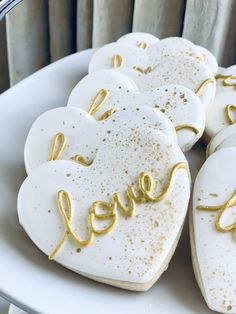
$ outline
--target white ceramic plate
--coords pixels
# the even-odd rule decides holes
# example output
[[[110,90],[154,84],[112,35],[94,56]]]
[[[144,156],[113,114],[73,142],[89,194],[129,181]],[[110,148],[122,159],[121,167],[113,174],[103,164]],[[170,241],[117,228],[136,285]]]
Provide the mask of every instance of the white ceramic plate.
[[[184,314],[199,313],[203,314],[212,313],[207,308],[198,288],[192,270],[187,228],[182,236],[177,251],[168,268],[159,281],[148,292],[142,293],[130,292],[97,283],[93,281],[82,277],[48,260],[46,256],[33,244],[19,225],[17,217],[16,204],[17,192],[25,176],[23,160],[23,148],[27,133],[34,119],[43,112],[54,107],[65,105],[69,94],[76,83],[86,74],[88,63],[93,51],[89,50],[65,58],[35,73],[0,96],[0,234],[0,295],[28,312],[47,313],[76,313],[90,314],[93,312],[106,314],[127,313]],[[192,171],[196,173],[204,159],[204,151],[199,145],[188,154]]]
[[[15,306],[11,304],[9,308],[8,314],[27,314],[27,313]]]

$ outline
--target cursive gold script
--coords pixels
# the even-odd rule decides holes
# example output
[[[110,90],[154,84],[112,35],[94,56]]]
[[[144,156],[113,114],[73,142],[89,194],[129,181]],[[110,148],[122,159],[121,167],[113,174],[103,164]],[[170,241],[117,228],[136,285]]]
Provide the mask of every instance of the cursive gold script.
[[[233,87],[236,88],[236,75],[230,75],[232,74],[226,75],[222,74],[218,74],[214,77],[217,79],[221,79],[223,80],[222,82],[223,86],[229,87]]]
[[[225,112],[227,121],[229,124],[233,124],[236,123],[236,121],[234,118],[233,120],[232,113],[236,113],[236,105],[232,104],[228,104],[225,108]]]
[[[154,195],[154,181],[151,175],[145,172],[141,172],[138,177],[138,192],[135,191],[133,186],[128,186],[126,190],[127,200],[128,198],[128,204],[124,204],[121,199],[119,193],[114,193],[111,202],[99,201],[93,202],[87,216],[87,235],[86,239],[81,239],[79,235],[74,230],[72,225],[73,213],[73,202],[71,194],[64,190],[60,190],[57,195],[57,205],[61,216],[64,222],[65,228],[63,235],[61,239],[56,247],[49,257],[50,260],[54,259],[56,255],[63,245],[69,235],[79,247],[83,247],[93,244],[96,235],[104,235],[112,231],[118,221],[118,209],[120,210],[121,214],[128,218],[135,216],[136,205],[149,202],[159,202],[165,199],[170,191],[174,175],[177,170],[182,168],[188,170],[188,165],[184,162],[179,162],[173,167],[163,188],[162,192],[158,195]],[[108,225],[102,229],[99,229],[94,226],[95,219],[108,221]],[[98,208],[103,209],[104,213],[99,213]]]
[[[223,204],[214,206],[210,206],[202,205],[197,206],[197,209],[205,211],[218,211],[218,214],[217,219],[215,223],[216,229],[221,232],[224,232],[233,231],[233,233],[236,240],[236,222],[226,226],[223,226],[222,221],[223,216],[226,210],[231,207],[236,206],[236,191],[234,191],[234,192],[228,201]]]
[[[61,132],[55,135],[52,142],[50,154],[49,161],[59,160],[66,149],[67,139],[63,132],[62,134]],[[89,161],[86,157],[76,154],[76,155],[71,157],[70,160],[76,161],[76,162],[80,163],[85,166],[89,166],[92,162],[93,161]]]

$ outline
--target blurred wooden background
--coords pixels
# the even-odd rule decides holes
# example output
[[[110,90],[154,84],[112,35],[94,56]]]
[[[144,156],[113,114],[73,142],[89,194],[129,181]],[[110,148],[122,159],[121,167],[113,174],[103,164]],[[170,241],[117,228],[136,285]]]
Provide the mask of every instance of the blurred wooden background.
[[[151,33],[160,38],[171,36],[182,36],[211,50],[217,58],[220,65],[227,66],[236,63],[236,28],[235,24],[236,18],[236,0],[36,0],[25,0],[8,14],[5,21],[0,23],[0,91],[4,90],[40,68],[58,59],[74,52],[92,47],[98,47],[108,42],[114,41],[123,34],[133,31],[142,31]]]

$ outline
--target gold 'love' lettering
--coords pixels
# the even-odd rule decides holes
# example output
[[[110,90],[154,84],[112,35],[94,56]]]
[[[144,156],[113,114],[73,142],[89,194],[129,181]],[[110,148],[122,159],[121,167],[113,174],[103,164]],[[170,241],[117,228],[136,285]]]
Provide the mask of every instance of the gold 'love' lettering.
[[[192,131],[196,134],[200,133],[199,132],[199,131],[194,125],[188,124],[182,124],[175,127],[176,132],[180,130],[187,129]]]
[[[102,89],[100,90],[99,90],[92,101],[91,105],[88,111],[89,115],[93,115],[102,108],[107,100],[108,100],[110,93],[107,89]],[[111,108],[102,114],[98,119],[100,121],[107,119],[110,116],[115,112],[116,112],[116,110],[115,108]]]
[[[55,135],[52,142],[50,154],[49,161],[59,160],[64,152],[66,148],[67,140],[66,136],[62,133],[60,132]],[[77,155],[71,157],[70,159],[77,162],[83,164],[81,165],[87,166],[91,165],[92,161],[90,161],[85,157],[77,154]]]
[[[147,74],[151,72],[152,72],[152,68],[153,67],[149,66],[145,69],[142,68],[138,66],[134,66],[133,69],[137,71],[138,71],[143,74]]]
[[[140,42],[138,45],[139,48],[143,49],[147,49],[148,48],[148,44],[145,42]]]
[[[218,74],[214,77],[217,79],[222,79],[222,82],[223,86],[228,87],[232,87],[236,88],[236,75],[229,74],[229,75],[222,74]]]
[[[112,67],[122,67],[124,64],[124,58],[119,54],[115,54],[112,58]]]
[[[228,104],[225,108],[225,112],[227,121],[229,124],[233,124],[236,123],[236,119],[235,119],[232,117],[232,113],[236,113],[236,105],[232,104]]]
[[[204,80],[196,90],[195,92],[197,96],[198,95],[201,94],[202,91],[208,84],[215,83],[215,78],[213,78],[215,77]]]
[[[50,154],[49,161],[57,160],[60,159],[60,158],[64,151],[66,147],[67,140],[64,134],[60,132],[56,134],[53,139]]]
[[[205,211],[218,211],[218,215],[215,224],[216,229],[220,232],[224,232],[233,231],[234,238],[236,239],[236,222],[233,223],[226,226],[223,226],[222,222],[223,216],[226,210],[231,207],[236,206],[236,191],[234,191],[234,192],[228,201],[223,204],[214,206],[201,205],[197,206],[197,209]]]
[[[54,259],[68,237],[71,237],[75,244],[80,247],[84,247],[93,244],[96,235],[105,235],[113,230],[118,221],[118,209],[120,210],[121,214],[128,218],[135,216],[136,205],[149,202],[159,202],[163,200],[170,191],[175,172],[179,169],[186,169],[188,172],[188,165],[184,162],[179,162],[173,167],[163,188],[161,193],[158,195],[154,195],[154,181],[151,175],[145,172],[141,172],[138,177],[138,192],[135,191],[133,186],[128,186],[126,193],[128,201],[128,205],[123,203],[119,194],[114,192],[111,202],[99,201],[93,202],[87,216],[87,239],[81,239],[79,235],[75,232],[72,224],[73,216],[73,202],[71,194],[64,190],[60,190],[57,195],[57,205],[59,209],[59,212],[64,222],[65,230],[61,239],[56,247],[49,257],[50,260]],[[95,227],[94,223],[96,219],[109,223],[106,227],[99,229]],[[98,213],[98,208],[103,208],[103,213]]]

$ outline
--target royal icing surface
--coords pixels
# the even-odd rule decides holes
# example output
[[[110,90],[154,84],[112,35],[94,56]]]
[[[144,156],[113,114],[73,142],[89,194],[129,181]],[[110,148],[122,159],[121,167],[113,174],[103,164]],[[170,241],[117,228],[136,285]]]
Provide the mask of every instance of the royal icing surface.
[[[209,138],[211,138],[218,132],[225,127],[236,122],[236,92],[235,88],[236,84],[236,66],[233,66],[221,71],[216,77],[217,78],[216,93],[214,101],[209,107],[207,111],[206,126],[206,133]]]
[[[120,74],[111,70],[102,70],[89,74],[76,85],[71,94],[68,101],[68,106],[72,106],[81,108],[86,111],[89,112],[93,100],[100,90],[105,90],[109,91],[109,95],[100,107],[98,111],[93,115],[97,119],[106,112],[112,109],[128,108],[142,105],[158,109],[164,113],[171,121],[177,130],[178,142],[182,150],[185,151],[189,150],[201,136],[203,132],[205,123],[205,111],[198,97],[190,90],[184,86],[176,85],[164,85],[151,91],[142,92],[132,91],[127,89],[118,82],[123,80],[123,75]]]
[[[195,182],[193,196],[192,239],[193,261],[197,276],[196,276],[207,304],[213,310],[224,313],[236,313],[236,296],[235,292],[236,282],[235,269],[236,247],[235,229],[236,199],[235,193],[236,189],[236,171],[235,173],[236,148],[226,148],[211,155],[206,161],[199,172]]]
[[[109,135],[118,134],[120,129],[126,127],[134,128],[143,127],[156,129],[166,135],[170,142],[176,142],[177,140],[175,131],[173,126],[163,113],[154,109],[142,106],[143,107],[132,106],[132,107],[121,109],[114,113],[111,117],[101,121],[97,121],[86,112],[78,108],[72,107],[64,107],[53,109],[42,114],[33,124],[27,137],[24,153],[25,165],[28,175],[32,170],[50,159],[60,159],[68,160],[72,158],[78,160],[78,156],[82,156],[89,164],[93,161],[99,148]],[[50,158],[50,154],[52,151],[53,140],[57,134],[63,134],[65,139],[58,138],[53,156]],[[56,154],[63,142],[65,142],[65,146],[59,158],[56,158]]]
[[[218,69],[218,64],[216,59],[214,55],[207,49],[201,46],[196,45],[196,46],[199,50],[203,57],[203,63],[215,74],[217,73]]]
[[[151,34],[145,33],[140,33],[130,33],[123,36],[113,43],[104,46],[95,53],[89,65],[89,73],[102,69],[107,69],[116,66],[127,67],[132,69],[135,67],[146,68],[155,66],[163,56],[177,56],[190,57],[198,61],[207,66],[209,70],[215,74],[217,72],[218,66],[216,59],[210,51],[200,46],[197,46],[188,40],[180,37],[171,37],[160,40]],[[115,56],[118,56],[121,62],[119,64],[113,61]]]
[[[138,47],[146,48],[160,41],[159,40],[157,37],[156,37],[148,33],[140,32],[132,32],[134,33],[129,33],[125,35],[124,35],[117,40],[118,43],[120,43],[137,46]]]
[[[202,60],[202,56],[198,48],[194,44],[187,40],[183,38],[175,37],[171,37],[163,39],[149,46],[149,45],[144,47],[141,45],[134,45],[132,41],[137,41],[137,36],[129,34],[130,45],[127,39],[105,45],[97,50],[92,57],[89,66],[89,73],[99,70],[112,68],[117,66],[126,67],[133,69],[135,67],[145,68],[149,67],[153,68],[161,60],[158,60],[164,56],[176,56],[191,57],[194,61],[198,61]],[[114,63],[114,56],[120,56],[122,61],[119,65]]]
[[[215,80],[214,76],[210,70],[203,64],[189,57],[173,56],[166,56],[159,59],[159,61],[153,69],[149,72],[145,73],[141,73],[140,71],[127,68],[123,67],[119,67],[115,68],[115,70],[125,75],[133,80],[137,85],[140,91],[149,91],[159,87],[163,85],[170,84],[177,84],[182,85],[188,88],[197,94],[202,102],[205,109],[211,104],[214,98],[215,92]]]
[[[217,133],[212,139],[208,145],[207,150],[207,156],[211,155],[211,154],[220,149],[226,147],[231,147],[236,145],[235,140],[236,142],[236,124],[231,125],[227,126]]]
[[[33,241],[45,254],[51,255],[60,242],[61,247],[54,257],[55,261],[74,271],[90,277],[96,276],[96,280],[104,281],[104,279],[113,280],[112,285],[125,286],[129,283],[137,284],[150,283],[145,289],[149,288],[168,264],[180,233],[188,206],[190,190],[189,176],[185,157],[177,145],[168,141],[166,136],[159,132],[144,128],[137,129],[121,129],[118,135],[110,136],[100,148],[91,166],[85,167],[73,162],[62,160],[45,163],[34,170],[21,186],[18,197],[18,211],[20,223]],[[56,202],[59,190],[67,191],[71,196],[71,212],[67,212],[66,216],[70,221],[70,225],[73,230],[81,239],[85,239],[87,235],[87,218],[93,202],[98,201],[111,202],[113,193],[119,193],[123,201],[127,187],[132,185],[137,190],[137,181],[141,173],[147,173],[152,177],[154,186],[150,187],[150,181],[144,179],[143,185],[154,195],[160,195],[166,188],[172,170],[179,162],[182,166],[174,172],[169,189],[161,201],[147,201],[135,205],[135,214],[131,217],[125,217],[119,208],[117,209],[118,221],[114,228],[109,232],[100,236],[96,235],[92,244],[81,248],[76,245],[71,236],[65,235],[65,223]],[[106,228],[110,221],[96,220],[96,228]],[[96,208],[101,213],[109,213],[108,208]],[[68,202],[64,202],[62,207],[70,207]],[[137,286],[134,290],[143,290],[143,286]]]
[[[223,149],[228,147],[232,147],[236,146],[236,134],[234,134],[230,136],[221,143],[217,148],[217,150]]]
[[[204,64],[203,61],[203,57],[201,53],[197,47],[190,41],[186,39],[179,37],[169,37],[159,41],[159,42],[151,46],[150,47],[148,51],[147,51],[152,61],[152,65],[155,66],[159,63],[161,58],[164,57],[172,56],[172,57],[176,56],[181,57],[190,57],[194,61],[200,62],[200,63]]]

